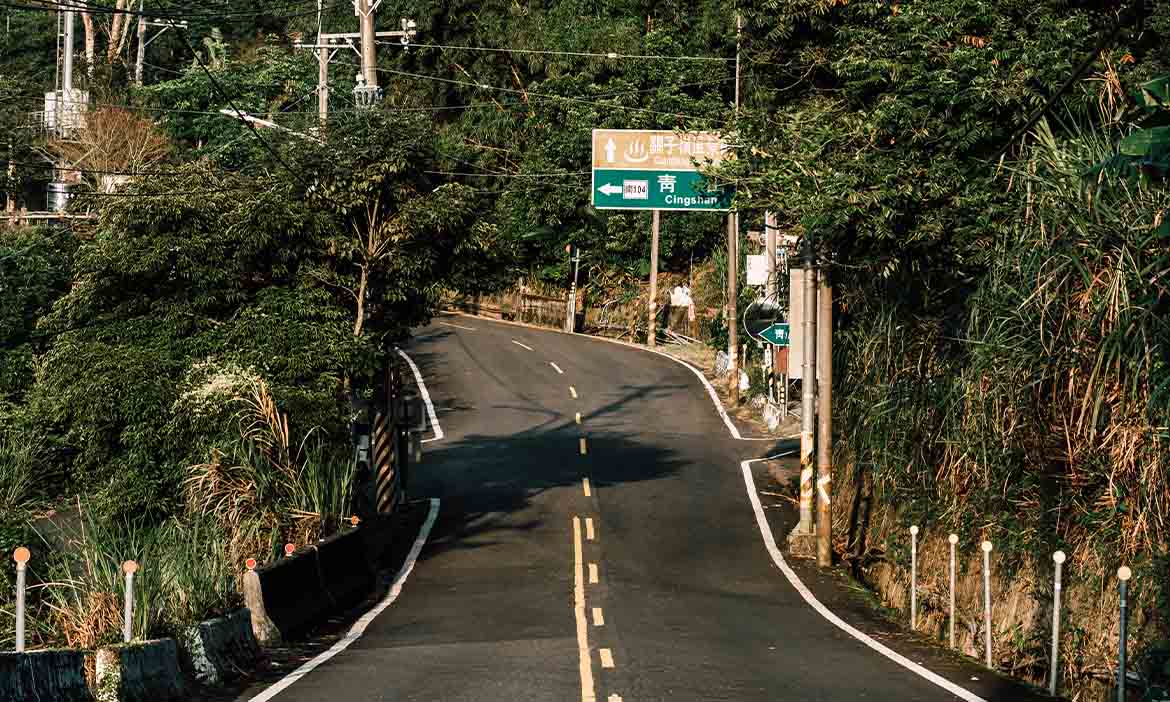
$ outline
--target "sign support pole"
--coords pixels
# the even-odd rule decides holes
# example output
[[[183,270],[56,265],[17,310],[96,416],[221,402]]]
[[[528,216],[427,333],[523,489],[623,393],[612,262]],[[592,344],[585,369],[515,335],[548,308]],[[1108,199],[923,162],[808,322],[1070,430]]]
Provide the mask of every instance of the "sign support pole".
[[[652,235],[650,261],[650,279],[648,312],[649,316],[648,321],[647,343],[651,347],[656,347],[656,308],[659,244],[660,218],[660,210],[654,208],[652,212],[651,225]]]

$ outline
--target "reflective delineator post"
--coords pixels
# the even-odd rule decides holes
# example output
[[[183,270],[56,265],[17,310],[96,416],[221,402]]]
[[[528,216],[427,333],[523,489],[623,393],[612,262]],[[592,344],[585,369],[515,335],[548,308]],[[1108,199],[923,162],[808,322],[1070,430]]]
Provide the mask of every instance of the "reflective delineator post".
[[[948,536],[949,548],[949,582],[950,586],[949,593],[949,642],[952,649],[956,647],[955,630],[956,574],[956,545],[959,539],[958,535],[953,533]]]
[[[916,630],[916,576],[917,572],[916,568],[917,556],[916,540],[919,529],[917,525],[910,526],[911,542],[911,587],[910,594],[911,626],[912,630]]]
[[[1066,559],[1066,554],[1059,550],[1052,554],[1055,566],[1054,575],[1054,590],[1051,651],[1051,665],[1049,685],[1049,695],[1056,696],[1059,659],[1059,641],[1062,583],[1062,566]]]
[[[295,551],[295,545],[291,543],[286,543],[284,546],[284,554],[286,558],[291,557]]]
[[[133,610],[133,588],[134,576],[138,569],[138,564],[132,560],[128,560],[124,562],[122,567],[125,577],[124,621],[123,626],[123,642],[128,643],[132,640]]]
[[[991,542],[984,540],[981,546],[983,554],[984,598],[985,652],[985,662],[988,667],[992,667],[992,628],[990,581],[990,553],[993,547]]]
[[[25,651],[25,604],[26,574],[27,564],[31,556],[29,549],[23,546],[15,549],[13,558],[16,563],[16,618],[15,649],[18,654]]]
[[[1120,607],[1119,638],[1119,665],[1118,669],[1117,698],[1118,702],[1126,702],[1127,635],[1128,626],[1127,597],[1128,582],[1132,574],[1130,568],[1122,565],[1118,570]]]

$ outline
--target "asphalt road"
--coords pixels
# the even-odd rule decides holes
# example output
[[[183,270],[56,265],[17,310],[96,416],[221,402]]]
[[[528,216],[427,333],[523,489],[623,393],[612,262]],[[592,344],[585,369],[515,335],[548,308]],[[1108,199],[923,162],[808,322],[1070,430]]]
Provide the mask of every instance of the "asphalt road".
[[[425,460],[412,474],[411,496],[440,498],[439,518],[402,593],[355,644],[279,694],[277,701],[534,701],[781,700],[820,701],[957,699],[953,693],[868,648],[809,606],[769,557],[746,489],[740,461],[767,454],[774,444],[734,440],[695,373],[669,359],[604,341],[449,315],[419,332],[407,350],[422,371],[445,436],[425,445]],[[969,665],[955,663],[912,641],[891,645],[990,701],[1021,699],[1018,690]],[[836,583],[811,575],[809,586],[830,603]],[[768,509],[769,525],[782,543],[782,509]],[[843,613],[860,630],[868,626],[864,615]]]

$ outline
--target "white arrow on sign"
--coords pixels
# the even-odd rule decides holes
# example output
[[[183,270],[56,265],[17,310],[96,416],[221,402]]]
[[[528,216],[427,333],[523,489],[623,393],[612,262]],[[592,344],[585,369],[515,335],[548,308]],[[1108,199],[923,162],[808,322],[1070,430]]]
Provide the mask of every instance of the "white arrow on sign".
[[[605,149],[607,161],[611,163],[615,161],[616,144],[612,138],[610,138],[605,145]]]
[[[613,195],[617,194],[622,193],[623,190],[621,186],[620,186],[607,183],[598,188],[599,191],[606,195]]]

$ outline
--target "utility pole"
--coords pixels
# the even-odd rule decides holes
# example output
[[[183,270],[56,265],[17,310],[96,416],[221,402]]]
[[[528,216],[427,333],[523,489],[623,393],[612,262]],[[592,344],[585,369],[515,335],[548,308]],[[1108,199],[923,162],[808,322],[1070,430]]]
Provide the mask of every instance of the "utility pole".
[[[70,105],[66,110],[71,110],[73,87],[73,61],[74,39],[74,13],[72,4],[68,4],[64,14],[65,31],[63,64],[62,101]],[[56,122],[60,126],[60,119]]]
[[[817,325],[817,364],[819,368],[818,386],[819,390],[817,453],[817,559],[819,567],[830,567],[832,563],[832,513],[831,506],[832,484],[832,354],[833,312],[832,289],[827,275],[822,271],[820,277],[820,288],[817,297],[818,314]]]
[[[328,79],[328,68],[332,53],[329,48],[330,44],[325,44],[321,41],[319,33],[317,52],[319,72],[318,97],[318,111],[320,127],[324,130],[328,115],[328,98],[329,94]]]
[[[360,54],[362,71],[361,76],[361,85],[355,87],[355,94],[359,107],[370,107],[380,99],[381,93],[377,84],[375,31],[374,14],[381,0],[354,0],[355,10],[359,16]]]
[[[729,385],[728,389],[730,401],[733,407],[739,403],[739,376],[737,324],[738,316],[736,300],[738,284],[738,214],[733,212],[728,214],[727,222],[728,232],[728,244],[727,317],[728,331]],[[742,16],[737,13],[736,22],[735,109],[737,115],[740,101],[740,42],[742,30]]]
[[[318,115],[323,126],[328,116],[328,65],[337,52],[344,48],[352,49],[362,60],[362,71],[358,76],[359,84],[354,88],[355,102],[361,107],[372,107],[380,98],[381,92],[376,83],[377,66],[373,54],[378,37],[397,37],[405,47],[417,34],[417,23],[413,20],[401,18],[401,30],[373,32],[373,14],[381,0],[377,0],[371,7],[368,0],[355,0],[355,11],[361,19],[360,33],[324,33],[319,30],[316,43],[296,42],[293,47],[300,49],[313,49],[317,52],[319,69],[318,100]],[[360,42],[355,46],[355,40]]]
[[[804,239],[804,265],[802,275],[802,385],[802,405],[800,445],[801,462],[799,516],[799,522],[789,538],[813,536],[813,499],[814,447],[816,368],[816,323],[817,319],[815,255],[811,232],[806,232]]]
[[[648,311],[649,313],[647,342],[650,347],[654,347],[656,343],[656,306],[657,286],[659,247],[660,213],[659,209],[653,209],[652,214],[652,234],[650,268],[650,281]]]
[[[141,87],[143,83],[143,78],[145,47],[146,23],[145,15],[143,14],[144,8],[144,0],[140,0],[138,21],[137,28],[137,40],[138,48],[135,69],[135,85]]]
[[[176,25],[185,29],[188,23],[184,20],[180,22],[148,20],[144,14],[144,0],[140,0],[138,24],[137,28],[138,50],[135,68],[135,84],[141,88],[143,81],[144,60],[146,49],[150,44],[169,29]],[[158,28],[158,32],[150,38],[146,36],[148,26]]]

